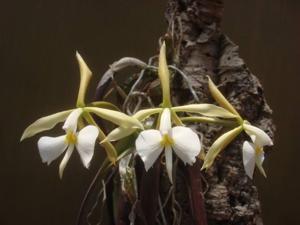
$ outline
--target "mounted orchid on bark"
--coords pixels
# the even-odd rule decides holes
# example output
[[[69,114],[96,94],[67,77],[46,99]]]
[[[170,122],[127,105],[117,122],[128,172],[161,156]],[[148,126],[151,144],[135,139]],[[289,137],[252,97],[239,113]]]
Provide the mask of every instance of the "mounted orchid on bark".
[[[229,103],[208,76],[208,87],[211,94],[219,106],[207,103],[200,103],[197,95],[189,81],[186,74],[174,65],[168,65],[166,53],[166,43],[162,42],[158,58],[158,67],[150,63],[145,63],[137,59],[127,57],[112,64],[99,83],[98,87],[97,96],[101,93],[106,96],[115,90],[124,97],[123,112],[116,106],[110,102],[100,101],[85,103],[85,97],[92,73],[80,55],[76,53],[77,60],[80,68],[80,83],[77,100],[76,107],[41,118],[26,128],[21,138],[23,140],[44,131],[52,129],[59,123],[63,123],[62,129],[64,134],[57,137],[42,136],[38,141],[38,147],[42,162],[49,164],[65,152],[59,167],[59,177],[62,178],[64,170],[74,151],[76,149],[85,168],[89,168],[94,152],[97,139],[106,151],[106,158],[103,162],[91,185],[92,188],[100,175],[103,175],[101,194],[106,195],[106,182],[110,182],[111,178],[117,179],[130,202],[132,212],[136,209],[139,199],[139,185],[136,169],[141,167],[136,166],[137,159],[141,159],[142,171],[146,176],[153,176],[149,171],[157,165],[165,165],[167,184],[171,186],[169,198],[174,195],[176,184],[176,171],[179,161],[184,168],[192,168],[198,172],[198,177],[189,182],[201,183],[200,168],[209,169],[221,151],[227,147],[243,130],[249,137],[241,147],[245,172],[252,179],[256,164],[262,175],[267,176],[262,166],[264,159],[263,147],[273,145],[272,141],[266,132],[244,120],[233,106]],[[195,101],[189,104],[180,105],[171,97],[177,94],[172,92],[171,83],[175,73],[179,73],[185,79]],[[147,97],[147,93],[134,91],[138,84],[143,78],[145,71],[150,71],[150,81],[155,74],[154,82],[145,86],[150,87],[157,87],[162,91],[158,101],[154,105],[151,99],[146,98],[150,107],[141,107],[142,98]],[[122,69],[133,65],[141,69],[140,75],[136,80],[129,92],[124,91],[114,79],[114,73]],[[220,136],[209,148],[201,143],[201,133],[196,129],[200,123],[219,125],[230,130]],[[139,95],[139,101],[135,106],[133,113],[125,107],[133,94]],[[95,116],[114,125],[111,129],[107,130],[96,122]],[[115,86],[107,93],[103,91],[112,79]],[[194,211],[199,205],[204,208],[203,196],[198,194],[198,204]],[[164,207],[160,201],[160,214],[163,218]],[[119,167],[119,176],[115,176],[115,166]],[[192,123],[196,125],[193,129],[185,124]],[[177,201],[172,197],[172,205]],[[90,188],[84,201],[88,198]],[[114,213],[118,213],[118,209],[114,209]],[[158,173],[156,179],[160,179]]]

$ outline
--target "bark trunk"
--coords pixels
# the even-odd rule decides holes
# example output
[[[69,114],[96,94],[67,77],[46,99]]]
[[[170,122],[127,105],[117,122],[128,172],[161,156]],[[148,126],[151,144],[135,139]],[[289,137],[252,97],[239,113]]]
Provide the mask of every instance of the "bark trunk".
[[[201,102],[213,102],[208,92],[206,75],[210,75],[228,99],[236,108],[244,118],[264,129],[272,137],[275,129],[271,117],[272,112],[265,99],[262,87],[258,80],[249,70],[243,60],[239,57],[238,48],[229,38],[222,33],[220,27],[224,5],[223,0],[169,0],[166,15],[169,26],[168,31],[173,41],[174,46],[178,46],[177,54],[173,59],[187,75],[191,81]],[[203,173],[208,186],[204,196],[208,220],[208,224],[263,225],[257,189],[252,181],[246,176],[243,168],[241,150],[242,138],[238,139],[225,149],[215,162],[212,168]],[[204,149],[210,146],[221,130],[216,126],[199,125],[199,130],[203,135]],[[175,79],[173,87],[178,103],[186,103],[192,98],[187,96],[188,88],[180,79]],[[200,170],[194,170],[193,175],[200,173]]]

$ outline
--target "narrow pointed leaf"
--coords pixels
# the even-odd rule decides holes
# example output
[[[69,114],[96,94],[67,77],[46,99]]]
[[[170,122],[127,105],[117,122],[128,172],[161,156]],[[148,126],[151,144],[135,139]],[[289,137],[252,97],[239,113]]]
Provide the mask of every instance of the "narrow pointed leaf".
[[[227,132],[220,136],[213,144],[210,148],[206,155],[202,169],[203,168],[209,168],[213,163],[218,154],[225,148],[226,148],[228,144],[232,142],[232,141],[237,135],[241,133],[242,129],[242,126],[240,126]]]
[[[232,113],[240,117],[239,113],[235,110],[235,109],[228,101],[224,96],[219,90],[217,87],[212,81],[208,75],[208,83],[209,89],[213,97],[218,104]]]
[[[238,117],[225,109],[218,106],[216,106],[212,104],[189,104],[191,105],[177,106],[172,108],[173,111],[177,112],[181,112],[198,113],[202,115],[212,117],[230,118],[234,118]]]
[[[34,136],[34,135],[43,131],[51,129],[57,124],[64,121],[73,110],[74,109],[70,110],[64,111],[57,113],[53,114],[45,117],[43,117],[37,120],[25,129],[21,138],[21,141],[27,138]]]

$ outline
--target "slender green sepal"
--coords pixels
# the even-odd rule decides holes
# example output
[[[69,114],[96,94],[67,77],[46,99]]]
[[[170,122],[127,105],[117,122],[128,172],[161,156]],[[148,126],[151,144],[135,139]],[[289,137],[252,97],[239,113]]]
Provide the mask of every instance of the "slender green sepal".
[[[238,125],[236,121],[226,120],[212,117],[198,116],[191,116],[189,117],[182,117],[180,118],[182,122],[191,122],[208,123],[217,124],[219,125],[226,126],[230,127]]]
[[[117,141],[130,135],[139,129],[135,128],[132,128],[118,127],[111,131],[107,136],[102,142],[111,141]],[[163,109],[161,108],[154,108],[152,109],[147,109],[141,110],[136,113],[131,117],[133,117],[140,121],[142,121],[154,114],[156,114],[162,112]]]
[[[76,53],[76,57],[79,65],[80,73],[80,84],[77,101],[77,107],[84,107],[85,105],[85,96],[88,85],[92,76],[92,73],[85,62],[81,56],[77,51]]]
[[[60,112],[44,117],[41,118],[37,120],[25,129],[25,131],[24,131],[20,141],[21,141],[27,138],[34,136],[34,135],[43,131],[51,129],[57,124],[64,121],[73,110],[73,109],[69,110],[68,110]]]
[[[130,135],[136,131],[137,131],[137,128],[129,128],[119,127],[114,129],[113,129],[101,143],[107,142],[108,141],[112,142],[113,141],[117,141]]]
[[[202,167],[202,169],[206,169],[210,167],[213,163],[218,154],[225,148],[226,148],[229,143],[231,143],[234,138],[241,133],[243,129],[242,126],[240,126],[227,132],[220,136],[213,144],[210,148],[205,157],[204,163]]]
[[[228,101],[224,96],[219,90],[217,87],[210,78],[211,77],[207,76],[208,78],[208,86],[211,93],[216,102],[221,106],[237,116],[238,117],[240,118],[240,116],[239,114],[232,105]]]
[[[109,102],[103,101],[94,101],[96,102],[89,103],[88,106],[94,107],[98,107],[102,108],[111,109],[117,111],[121,111],[117,106]]]
[[[150,116],[154,114],[156,114],[162,112],[163,109],[161,108],[153,108],[151,109],[146,109],[140,110],[133,115],[133,117],[139,120],[139,121],[143,121],[144,120]]]
[[[163,99],[162,106],[165,107],[171,107],[170,85],[170,75],[167,63],[166,56],[166,46],[164,41],[160,49],[159,60],[159,64],[158,73],[161,83],[162,91],[163,95]]]
[[[109,121],[122,127],[131,128],[138,128],[143,129],[143,125],[137,119],[133,117],[131,117],[121,112],[116,111],[107,109],[92,107],[86,107],[83,109],[87,112],[93,113],[102,118]]]
[[[171,110],[171,115],[172,119],[177,126],[184,126],[183,122],[181,120],[178,116],[175,111]]]
[[[225,109],[221,107],[213,105],[214,104],[189,104],[191,105],[177,106],[172,108],[173,111],[177,112],[181,112],[198,113],[202,115],[211,117],[230,118],[234,118],[238,117]]]

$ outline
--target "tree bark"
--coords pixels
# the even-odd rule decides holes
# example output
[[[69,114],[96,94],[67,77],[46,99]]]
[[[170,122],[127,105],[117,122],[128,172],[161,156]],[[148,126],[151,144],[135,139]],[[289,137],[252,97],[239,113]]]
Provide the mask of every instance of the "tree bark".
[[[201,102],[213,102],[207,89],[207,80],[206,75],[210,76],[229,100],[245,119],[262,128],[272,137],[275,129],[271,117],[272,112],[265,99],[262,87],[258,80],[250,71],[243,60],[239,57],[238,48],[227,36],[222,33],[220,27],[224,5],[223,0],[169,0],[166,15],[169,26],[168,33],[172,38],[174,46],[179,46],[178,55],[172,58],[189,78]],[[243,168],[241,150],[243,141],[246,137],[239,137],[222,152],[210,169],[203,173],[207,182],[208,188],[204,196],[208,220],[208,224],[254,225],[262,225],[261,211],[257,188],[252,181],[246,175]],[[203,144],[206,151],[222,130],[221,127],[201,125],[197,128],[203,135]],[[191,96],[187,95],[188,89],[183,81],[179,79],[174,79],[173,90],[179,103],[184,104],[191,100]],[[199,169],[193,173],[201,173]]]

